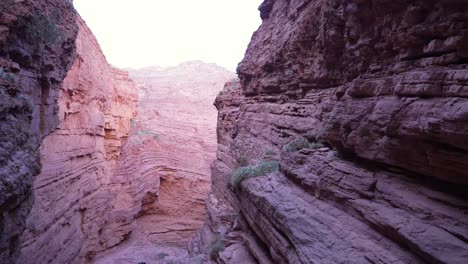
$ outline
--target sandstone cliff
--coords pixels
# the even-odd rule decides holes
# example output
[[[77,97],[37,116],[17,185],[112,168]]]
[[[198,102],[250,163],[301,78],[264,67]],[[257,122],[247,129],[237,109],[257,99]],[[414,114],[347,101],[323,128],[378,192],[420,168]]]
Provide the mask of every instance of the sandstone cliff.
[[[121,242],[132,229],[132,215],[118,212],[126,208],[121,208],[116,198],[124,194],[125,188],[116,179],[115,175],[123,172],[117,171],[121,151],[130,130],[130,119],[136,115],[137,95],[135,86],[126,73],[109,66],[96,40],[84,22],[79,18],[77,22],[79,29],[76,44],[78,55],[58,92],[57,109],[59,121],[57,129],[45,138],[40,146],[42,170],[34,182],[35,203],[27,222],[27,229],[23,236],[21,263],[85,263],[91,260],[95,254]]]
[[[1,0],[0,5],[0,263],[15,263],[20,251],[20,237],[25,227],[25,220],[31,209],[33,200],[32,187],[34,178],[40,171],[39,145],[43,137],[52,132],[58,124],[57,101],[60,86],[75,57],[75,40],[77,32],[76,19],[76,14],[72,6],[67,1],[59,0],[34,0],[17,3],[9,0]]]
[[[210,164],[215,160],[216,146],[216,110],[212,103],[226,81],[234,78],[235,74],[219,66],[198,61],[189,61],[174,67],[151,67],[135,70],[129,70],[131,78],[137,82],[139,96],[138,115],[132,121],[132,130],[127,144],[124,148],[124,154],[128,164],[133,164],[135,171],[129,185],[136,181],[141,183],[135,187],[143,190],[136,195],[142,206],[136,217],[135,227],[127,242],[103,255],[96,263],[136,263],[143,261],[150,263],[163,263],[172,261],[179,263],[187,257],[186,243],[203,224],[205,217],[204,203],[210,189]],[[127,178],[122,177],[122,182]]]
[[[245,57],[238,68],[241,84],[229,83],[216,100],[218,111],[218,145],[217,158],[212,167],[212,193],[207,203],[207,220],[204,227],[191,242],[191,253],[209,252],[220,263],[465,263],[468,258],[468,144],[468,55],[468,4],[464,1],[376,1],[364,0],[302,1],[266,0],[260,7],[263,24],[253,36]],[[252,170],[275,160],[280,164],[259,174],[267,175],[244,180],[238,187],[231,183],[233,172]]]

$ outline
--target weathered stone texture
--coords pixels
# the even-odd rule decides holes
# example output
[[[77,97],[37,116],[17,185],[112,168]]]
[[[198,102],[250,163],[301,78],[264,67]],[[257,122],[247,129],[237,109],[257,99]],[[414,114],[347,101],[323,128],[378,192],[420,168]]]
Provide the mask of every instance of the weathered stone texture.
[[[136,81],[139,92],[138,114],[132,121],[132,129],[123,154],[126,164],[133,164],[134,170],[132,174],[122,174],[118,181],[127,185],[125,201],[140,201],[128,215],[137,212],[134,223],[135,227],[126,243],[100,255],[95,263],[104,264],[127,262],[154,262],[199,263],[194,259],[188,259],[186,247],[187,242],[203,224],[205,217],[204,203],[210,190],[210,165],[216,157],[216,129],[217,113],[212,103],[225,82],[233,78],[235,74],[219,66],[198,61],[188,61],[172,67],[151,67],[133,70],[129,70],[131,78]],[[123,214],[128,205],[119,205]],[[133,193],[127,190],[135,189],[140,191]]]
[[[74,44],[77,32],[76,14],[72,6],[65,1],[54,0],[46,1],[39,0],[22,2],[10,6],[6,6],[10,1],[1,1],[0,6],[0,263],[15,263],[20,251],[21,235],[25,227],[26,218],[30,212],[33,201],[32,187],[34,178],[40,171],[39,145],[43,137],[52,132],[58,124],[57,106],[58,90],[76,55]],[[33,21],[39,17],[52,21],[57,30],[50,40],[31,36],[31,32],[38,33]]]
[[[212,167],[213,197],[207,203],[208,219],[204,228],[192,242],[191,249],[197,253],[208,247],[216,235],[237,233],[238,243],[226,239],[228,245],[241,244],[250,251],[251,261],[264,263],[464,263],[468,257],[468,144],[468,61],[466,55],[468,36],[468,3],[464,1],[277,1],[266,1],[261,7],[263,24],[254,35],[244,58],[238,68],[241,85],[230,85],[217,97],[218,117],[218,158]],[[229,186],[229,179],[232,171],[239,167],[239,141],[262,151],[243,151],[252,165],[268,159],[278,159],[280,166],[279,172],[244,181],[235,193]],[[313,145],[296,151],[285,151],[284,146],[298,138],[307,138]],[[239,263],[221,254],[217,261],[221,263]]]
[[[78,54],[59,91],[57,102],[59,123],[57,129],[43,140],[40,148],[42,168],[34,183],[35,202],[27,223],[27,229],[23,236],[21,263],[84,263],[90,261],[96,253],[120,243],[132,229],[132,215],[118,215],[119,206],[114,206],[115,199],[122,191],[121,186],[112,180],[119,160],[121,150],[130,130],[130,119],[136,115],[137,95],[136,87],[125,72],[114,69],[109,66],[96,40],[80,17],[78,21],[79,30],[76,42]]]

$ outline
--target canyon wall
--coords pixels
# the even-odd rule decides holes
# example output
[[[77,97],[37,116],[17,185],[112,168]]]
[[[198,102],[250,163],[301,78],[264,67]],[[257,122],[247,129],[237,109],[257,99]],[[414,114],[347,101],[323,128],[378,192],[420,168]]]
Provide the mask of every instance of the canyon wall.
[[[26,219],[31,209],[33,201],[33,184],[34,178],[40,171],[39,145],[42,139],[54,130],[58,123],[58,107],[57,103],[59,88],[75,57],[75,40],[77,32],[76,15],[73,7],[69,2],[61,0],[33,0],[17,3],[7,0],[2,0],[0,4],[0,263],[15,263],[20,253],[21,235],[25,227]]]
[[[160,181],[160,187],[155,204],[148,203],[139,217],[140,225],[150,230],[154,240],[161,244],[185,247],[187,241],[202,224],[204,220],[204,203],[210,188],[210,164],[215,160],[216,146],[216,110],[212,103],[226,81],[234,78],[235,74],[214,64],[209,64],[199,61],[189,61],[174,67],[160,68],[152,67],[129,71],[132,78],[137,81],[140,91],[139,114],[134,121],[136,131],[131,143],[139,147],[143,163],[139,167],[156,170]]]
[[[341,0],[325,1],[266,0],[259,8],[263,22],[259,30],[255,32],[244,59],[238,67],[240,83],[229,83],[215,101],[218,109],[218,143],[217,158],[212,167],[212,192],[207,202],[207,220],[204,227],[190,243],[191,254],[208,253],[219,263],[465,263],[468,258],[468,144],[468,5],[466,1]],[[232,175],[250,175],[255,176],[236,185]],[[276,163],[267,170],[251,172],[256,168]]]
[[[130,130],[130,119],[136,115],[137,105],[137,91],[134,84],[128,77],[127,73],[113,68],[109,66],[95,38],[84,22],[78,17],[79,32],[76,40],[77,56],[58,92],[57,104],[58,124],[57,128],[43,140],[40,148],[42,168],[34,183],[35,202],[27,223],[27,228],[23,236],[20,263],[88,263],[96,253],[120,243],[133,229],[131,215],[119,212],[126,209],[116,202],[118,196],[124,195],[125,187],[117,180],[115,175],[123,172],[117,171],[122,149]]]
[[[139,69],[129,69],[130,76],[137,83],[139,94],[138,114],[132,121],[132,128],[128,143],[124,148],[125,159],[136,167],[133,180],[141,181],[142,185],[155,187],[149,191],[141,191],[142,206],[136,217],[135,228],[127,241],[120,246],[102,254],[96,264],[128,262],[136,263],[144,261],[148,263],[159,263],[166,254],[165,261],[194,263],[187,259],[186,243],[203,224],[205,217],[204,203],[210,190],[210,164],[215,160],[216,146],[216,130],[217,112],[212,103],[226,81],[234,78],[235,74],[219,66],[198,61],[190,61],[171,67],[150,67]]]

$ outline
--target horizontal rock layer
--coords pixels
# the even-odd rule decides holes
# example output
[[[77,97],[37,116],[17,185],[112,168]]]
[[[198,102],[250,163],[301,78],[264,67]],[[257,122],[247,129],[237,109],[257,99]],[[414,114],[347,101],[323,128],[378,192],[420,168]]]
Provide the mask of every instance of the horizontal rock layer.
[[[137,95],[135,85],[128,77],[127,73],[111,68],[108,64],[95,38],[82,20],[78,19],[79,31],[76,43],[78,54],[60,89],[57,101],[59,122],[57,129],[43,140],[40,148],[42,168],[34,183],[35,202],[27,223],[27,229],[23,236],[21,263],[85,263],[91,260],[95,253],[119,243],[132,229],[131,225],[125,225],[126,218],[131,216],[119,214],[119,204],[115,200],[122,192],[122,186],[116,183],[115,169],[118,165],[122,146],[125,142],[130,129],[130,119],[136,115]]]
[[[223,236],[227,248],[216,257],[218,263],[249,263],[464,263],[468,257],[468,192],[467,153],[468,81],[466,49],[468,42],[468,5],[461,1],[299,1],[266,0],[260,8],[263,24],[253,37],[246,54],[238,69],[241,85],[229,84],[217,98],[218,116],[218,154],[212,170],[213,194],[207,205],[209,217],[204,228],[191,243],[192,252],[199,252],[213,244],[216,234]],[[279,171],[244,181],[235,192],[229,183],[232,172],[247,162],[254,165],[272,159],[279,160]],[[310,141],[303,146],[290,149],[299,139]]]
[[[18,3],[2,0],[0,4],[0,263],[15,263],[19,254],[21,241],[20,237],[25,227],[25,223],[33,202],[32,187],[34,178],[40,171],[39,145],[43,137],[55,129],[58,121],[57,106],[58,90],[75,57],[76,53],[74,44],[77,32],[76,15],[72,6],[65,1],[58,0],[42,1],[25,1]],[[48,28],[37,28],[37,21],[47,22]],[[49,38],[45,38],[43,32],[47,32]]]
[[[139,115],[135,121],[137,130],[136,135],[133,139],[135,144],[144,141],[138,148],[152,158],[151,166],[158,169],[158,175],[161,180],[158,201],[154,204],[149,206],[147,211],[142,214],[142,222],[149,221],[150,223],[142,224],[152,232],[160,244],[185,246],[186,242],[201,225],[204,219],[204,210],[203,205],[209,191],[210,181],[210,165],[215,158],[216,148],[216,110],[212,103],[225,82],[235,77],[234,73],[214,64],[210,64],[199,61],[189,61],[174,67],[160,68],[145,68],[129,72],[131,77],[136,80],[140,88],[140,94]]]
[[[133,155],[123,154],[128,163],[135,164],[137,170],[130,182],[127,175],[121,178],[122,182],[127,181],[131,187],[136,179],[145,185],[156,182],[152,189],[139,192],[141,204],[140,210],[136,216],[135,227],[127,242],[116,248],[100,255],[96,263],[117,263],[146,261],[150,263],[167,253],[166,261],[194,263],[187,259],[186,243],[202,225],[205,218],[204,202],[210,190],[210,165],[215,158],[216,148],[216,108],[212,105],[216,95],[222,88],[224,83],[236,75],[218,66],[197,61],[183,63],[177,66],[168,68],[152,67],[129,71],[131,76],[137,83],[140,99],[138,107],[138,114],[132,121],[131,134],[124,149]],[[126,200],[134,199],[129,195]],[[120,208],[126,208],[120,204]],[[139,254],[133,254],[136,250]]]

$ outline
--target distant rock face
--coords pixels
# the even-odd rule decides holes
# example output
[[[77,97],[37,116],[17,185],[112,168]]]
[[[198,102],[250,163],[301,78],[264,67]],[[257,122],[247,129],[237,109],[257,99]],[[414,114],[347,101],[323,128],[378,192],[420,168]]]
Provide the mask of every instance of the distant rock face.
[[[39,145],[43,137],[52,132],[58,124],[57,101],[59,88],[76,55],[75,48],[75,40],[77,32],[76,15],[72,6],[67,1],[57,0],[41,1],[25,1],[15,4],[11,1],[1,0],[0,5],[0,263],[15,263],[20,252],[21,235],[25,227],[26,218],[30,212],[33,201],[32,187],[34,178],[40,171]],[[37,21],[46,22],[48,26],[43,28],[37,28]],[[47,37],[40,33],[47,32]]]
[[[76,42],[78,54],[58,93],[57,108],[59,123],[57,129],[45,137],[40,147],[42,170],[34,182],[35,203],[27,222],[27,229],[23,235],[22,254],[19,263],[87,263],[96,253],[121,242],[132,229],[132,214],[119,213],[120,202],[116,199],[126,190],[116,179],[121,172],[115,169],[119,166],[119,159],[122,149],[130,130],[130,119],[136,115],[137,105],[137,91],[135,85],[128,77],[127,73],[111,68],[108,64],[96,40],[80,17],[78,21],[79,30]]]
[[[196,253],[209,249],[220,236],[227,247],[214,258],[219,263],[465,263],[468,258],[468,146],[466,140],[468,133],[468,58],[466,53],[468,42],[468,4],[463,1],[393,1],[277,1],[266,1],[261,7],[263,24],[253,37],[244,59],[238,68],[241,84],[229,83],[216,100],[218,111],[218,155],[212,169],[212,193],[207,203],[208,222],[191,242],[191,252]],[[232,172],[245,164],[258,165],[268,160],[278,160],[279,171],[243,181],[235,191],[230,182]]]
[[[161,254],[166,254],[177,259],[178,263],[186,256],[186,243],[202,225],[205,219],[204,204],[210,189],[210,164],[216,159],[216,110],[212,103],[226,81],[234,78],[235,74],[218,66],[197,61],[191,61],[169,68],[153,67],[136,70],[129,70],[131,77],[138,83],[139,95],[138,115],[132,121],[132,130],[127,144],[124,148],[125,164],[132,164],[137,168],[132,180],[153,188],[140,191],[141,208],[136,216],[135,227],[127,242],[120,248],[104,254],[96,263],[117,263],[131,259],[136,262],[143,261],[150,263]],[[141,252],[136,255],[131,252]],[[173,252],[179,252],[175,257]]]

